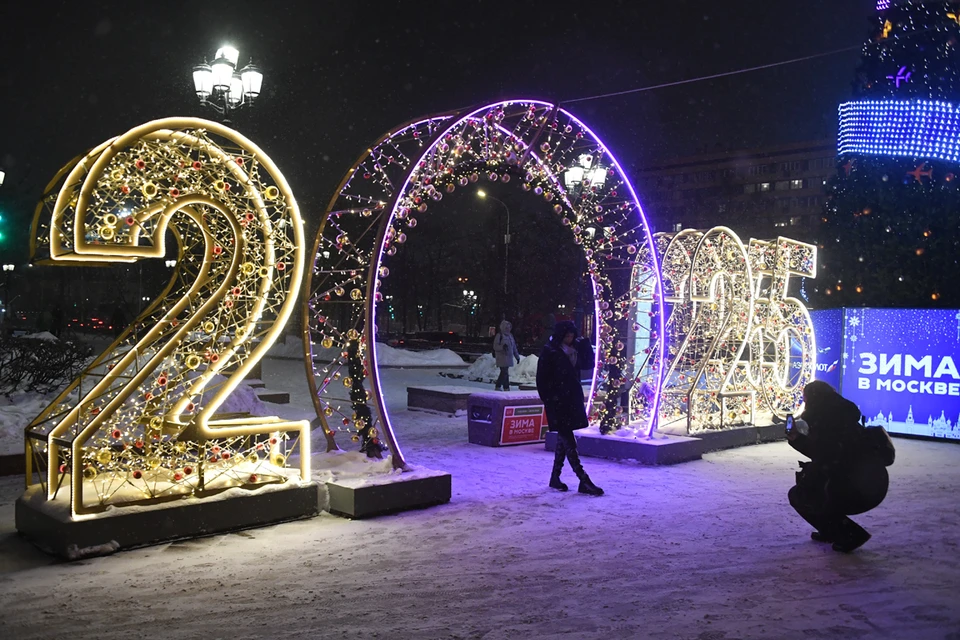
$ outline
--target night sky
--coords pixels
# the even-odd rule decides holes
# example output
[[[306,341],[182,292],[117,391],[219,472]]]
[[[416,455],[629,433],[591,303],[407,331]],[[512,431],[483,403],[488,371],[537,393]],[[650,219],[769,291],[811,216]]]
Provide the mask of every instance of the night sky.
[[[535,97],[562,100],[679,80],[860,45],[868,31],[875,0],[805,0],[801,2],[758,0],[639,2],[635,0],[578,2],[459,0],[455,2],[248,2],[5,2],[0,9],[3,99],[0,103],[0,167],[8,173],[0,195],[4,214],[23,230],[45,183],[73,156],[144,121],[172,115],[212,117],[197,105],[190,69],[224,42],[240,49],[240,67],[252,56],[265,75],[263,93],[255,109],[234,119],[233,125],[267,151],[286,174],[312,229],[345,170],[379,135],[413,117],[510,97]],[[858,55],[857,50],[775,69],[643,93],[574,104],[567,107],[594,128],[629,170],[702,151],[729,150],[834,136],[837,104],[848,97]],[[25,258],[26,231],[2,244],[3,260]]]

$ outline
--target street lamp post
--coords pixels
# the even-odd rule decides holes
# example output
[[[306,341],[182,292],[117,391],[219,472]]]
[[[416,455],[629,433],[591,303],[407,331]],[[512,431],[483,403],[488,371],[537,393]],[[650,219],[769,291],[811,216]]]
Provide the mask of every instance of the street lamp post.
[[[202,106],[210,107],[221,116],[228,123],[230,113],[244,107],[251,107],[261,92],[263,75],[257,66],[250,62],[237,72],[239,52],[236,48],[227,45],[218,49],[213,63],[209,64],[205,61],[201,64],[195,66],[192,73],[196,94]]]
[[[607,175],[607,169],[600,164],[592,154],[582,154],[564,173],[564,182],[572,201],[579,200],[584,191],[588,189],[595,190],[602,188],[605,183]],[[580,267],[581,277],[577,292],[577,301],[575,311],[575,321],[582,332],[583,322],[585,315],[583,307],[583,291],[585,278],[586,264],[585,254],[581,253]],[[597,230],[593,227],[587,227],[585,231],[589,240],[592,241]]]
[[[504,236],[505,254],[503,290],[505,297],[508,291],[508,275],[509,253],[509,246],[511,237],[510,232],[510,211],[506,204],[501,200],[493,196],[488,194],[483,190],[478,190],[477,195],[483,199],[489,198],[499,203],[504,209],[506,213],[506,232]]]
[[[5,325],[11,313],[10,307],[12,302],[10,298],[9,287],[10,278],[15,269],[15,264],[3,264],[4,278],[4,291],[3,320]]]

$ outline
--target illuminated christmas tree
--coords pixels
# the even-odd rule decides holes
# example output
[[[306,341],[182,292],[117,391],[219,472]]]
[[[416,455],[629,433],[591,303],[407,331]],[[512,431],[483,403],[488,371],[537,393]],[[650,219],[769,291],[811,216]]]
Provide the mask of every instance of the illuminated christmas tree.
[[[838,173],[833,181],[819,237],[823,266],[817,287],[818,303],[831,306],[958,307],[960,303],[960,160],[960,2],[909,0],[883,0],[877,4],[877,13],[856,74],[853,100],[840,106]]]

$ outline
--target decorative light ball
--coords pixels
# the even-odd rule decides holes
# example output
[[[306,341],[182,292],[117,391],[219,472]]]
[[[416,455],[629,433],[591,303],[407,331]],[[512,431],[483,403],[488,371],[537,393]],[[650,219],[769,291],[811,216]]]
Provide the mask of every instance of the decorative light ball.
[[[478,173],[474,173],[470,174],[469,179],[470,183],[475,183],[478,181],[479,177]]]
[[[326,406],[323,411],[325,416],[327,417],[331,417],[334,413],[334,411],[332,407],[328,406]]]
[[[488,179],[493,182],[493,181],[497,181],[498,177],[499,177],[497,173],[495,172],[490,172],[488,175]]]
[[[451,193],[455,192],[456,186],[454,183],[450,183],[446,185],[445,190],[447,193]]]
[[[459,179],[459,185],[464,187],[468,185],[469,181],[467,177],[465,176],[464,176]]]
[[[428,207],[426,203],[424,202],[419,205],[417,209],[420,213],[424,213],[427,211]]]
[[[505,173],[500,178],[501,182],[505,183],[509,183],[511,179],[510,175],[506,173]]]
[[[264,197],[268,200],[274,200],[278,198],[280,193],[279,189],[275,186],[270,185],[264,192]]]
[[[355,301],[359,301],[363,299],[363,292],[358,288],[351,289],[350,298]]]
[[[636,253],[637,249],[635,245],[628,245],[626,249],[628,253],[628,254],[632,255]]]
[[[542,187],[538,186],[534,188],[534,192],[536,195],[540,195],[544,192],[543,191]]]
[[[336,287],[334,291],[335,295],[339,296],[343,296],[345,293],[345,289],[342,287]]]
[[[286,458],[283,454],[279,453],[272,453],[270,456],[270,463],[277,467],[284,467],[286,462]]]
[[[360,338],[360,334],[356,329],[352,328],[348,330],[347,335],[348,339],[353,340],[357,340]]]
[[[389,268],[386,266],[381,266],[379,269],[379,274],[381,278],[385,278],[389,276],[390,272]]]
[[[522,188],[523,191],[529,192],[531,189],[531,185],[528,183],[524,183],[521,188]]]
[[[396,247],[391,247],[387,250],[387,254],[390,256],[394,256],[395,255],[397,251]]]
[[[945,177],[945,181],[947,182],[951,182],[955,179],[955,174],[953,173],[947,173]]]
[[[353,378],[349,376],[347,376],[343,378],[342,383],[344,387],[348,388],[352,387],[353,383]]]
[[[151,470],[155,470],[161,466],[161,461],[159,457],[154,456],[146,457],[145,463]]]
[[[550,144],[549,142],[545,142],[540,145],[540,147],[541,151],[547,153],[550,149]]]
[[[151,199],[157,195],[158,191],[158,187],[152,182],[145,183],[141,189],[141,191],[146,198]],[[222,191],[222,188],[218,189]]]
[[[324,349],[329,349],[333,347],[333,340],[330,336],[326,336],[321,340],[321,344]]]
[[[884,182],[888,182],[889,180],[889,176],[888,174],[884,174],[882,177],[882,181]]]
[[[108,464],[112,461],[113,455],[110,449],[105,448],[98,450],[96,457],[97,462],[104,465]]]
[[[409,208],[403,207],[397,211],[396,216],[397,218],[402,220],[406,219],[409,215]],[[394,230],[391,227],[390,231]]]
[[[98,474],[97,470],[93,466],[87,465],[83,470],[83,475],[84,479],[88,480],[92,480],[96,478]]]
[[[558,214],[562,213],[563,209],[562,205],[558,204],[554,204],[554,212]]]
[[[411,217],[408,221],[407,223],[408,227],[413,228],[417,226],[418,222],[416,218]]]

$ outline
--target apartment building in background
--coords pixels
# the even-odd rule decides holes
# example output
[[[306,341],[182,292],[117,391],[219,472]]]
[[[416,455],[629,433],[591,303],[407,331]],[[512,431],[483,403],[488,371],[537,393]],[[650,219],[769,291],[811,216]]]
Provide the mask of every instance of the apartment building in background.
[[[681,159],[640,170],[636,179],[642,207],[657,232],[682,228],[708,228],[721,225],[730,227],[745,241],[751,237],[768,238],[783,235],[806,241],[814,240],[823,212],[826,195],[826,182],[836,171],[836,139],[831,139],[759,149],[700,155]]]

